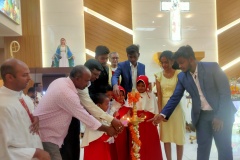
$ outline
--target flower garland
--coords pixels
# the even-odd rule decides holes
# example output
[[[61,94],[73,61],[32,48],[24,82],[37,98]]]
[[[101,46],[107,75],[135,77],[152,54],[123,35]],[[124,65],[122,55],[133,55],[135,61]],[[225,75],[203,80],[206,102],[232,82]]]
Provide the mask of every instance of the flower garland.
[[[236,78],[232,78],[231,80],[230,78],[230,84],[231,98],[233,100],[239,100],[240,98],[240,87],[239,83]]]
[[[140,156],[139,152],[141,145],[141,141],[139,139],[139,132],[138,130],[139,126],[137,125],[132,125],[128,128],[130,128],[130,130],[132,137],[132,141],[133,145],[131,150],[131,154],[132,160],[140,160]]]
[[[235,85],[236,86],[232,85],[230,87],[231,94],[236,94],[240,93],[240,91],[239,87]]]
[[[133,124],[129,126],[132,138],[132,142],[133,146],[132,144],[131,154],[132,160],[140,160],[140,155],[139,151],[141,146],[141,142],[139,138],[140,137],[139,132],[139,126],[137,122],[137,124],[133,123],[131,123]],[[128,101],[129,105],[132,105],[133,107],[133,118],[132,116],[133,120],[133,121],[137,119],[133,119],[134,115],[136,116],[137,109],[136,108],[136,104],[139,100],[141,96],[140,97],[140,93],[134,91],[129,93],[128,94]]]
[[[136,93],[129,92],[128,95],[128,101],[129,105],[133,105],[131,104],[136,103],[139,101],[140,97],[141,97],[139,92],[134,92]]]

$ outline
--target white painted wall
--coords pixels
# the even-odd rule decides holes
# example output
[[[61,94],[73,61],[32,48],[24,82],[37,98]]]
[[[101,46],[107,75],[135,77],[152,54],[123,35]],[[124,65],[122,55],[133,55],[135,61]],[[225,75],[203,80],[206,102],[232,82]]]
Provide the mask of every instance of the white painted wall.
[[[181,14],[182,32],[182,40],[177,42],[173,42],[170,38],[170,32],[169,28],[170,14],[169,12],[164,12],[160,11],[160,0],[132,0],[133,22],[134,39],[134,43],[140,45],[140,56],[139,61],[144,63],[146,66],[146,71],[148,78],[149,76],[150,81],[154,81],[154,73],[159,71],[159,66],[154,62],[152,58],[154,53],[159,52],[166,50],[176,51],[180,46],[188,44],[192,46],[195,51],[205,51],[205,57],[202,61],[217,61],[217,42],[216,29],[217,31],[216,22],[216,7],[215,0],[198,0],[190,1],[190,12],[184,12]],[[153,31],[139,31],[135,29],[140,27],[143,28],[157,28]]]
[[[84,22],[83,5],[83,1],[81,0],[41,0],[41,17],[42,37],[43,67],[51,67],[51,59],[53,55],[56,51],[57,47],[60,43],[60,38],[65,38],[67,43],[75,57],[75,65],[82,64],[86,61],[85,52],[85,45]]]

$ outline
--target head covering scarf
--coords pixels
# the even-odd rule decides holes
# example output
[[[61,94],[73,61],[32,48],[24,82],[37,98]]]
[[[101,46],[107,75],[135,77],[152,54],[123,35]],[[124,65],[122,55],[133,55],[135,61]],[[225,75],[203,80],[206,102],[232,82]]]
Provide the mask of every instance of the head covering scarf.
[[[123,87],[119,85],[118,87],[121,92],[122,90],[124,94],[124,98],[126,93],[126,92],[124,88]],[[117,96],[115,95],[113,95],[113,100],[114,98],[117,102]],[[121,103],[123,102],[118,102]]]
[[[149,98],[148,91],[150,90],[149,87],[149,82],[148,77],[144,75],[139,75],[141,76],[138,76],[136,81],[138,81],[135,83],[139,83],[137,82],[142,81],[145,85],[146,92]]]

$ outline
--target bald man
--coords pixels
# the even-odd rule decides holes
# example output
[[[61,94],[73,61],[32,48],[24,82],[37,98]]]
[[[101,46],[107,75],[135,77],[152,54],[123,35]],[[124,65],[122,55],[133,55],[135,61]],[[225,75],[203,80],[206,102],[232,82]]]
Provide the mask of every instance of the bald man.
[[[49,154],[43,150],[42,144],[40,139],[38,135],[30,133],[30,129],[34,120],[30,111],[35,107],[28,101],[22,90],[26,88],[30,79],[29,70],[28,66],[23,62],[19,60],[15,59],[8,59],[2,64],[1,69],[1,76],[4,82],[4,86],[0,88],[0,134],[0,142],[1,146],[0,153],[0,159],[3,160],[24,159],[25,160],[37,159],[42,160],[50,160]]]
[[[39,117],[40,134],[44,149],[49,152],[52,160],[62,160],[62,158],[59,149],[62,145],[65,137],[67,136],[68,129],[73,116],[82,122],[88,127],[93,130],[97,130],[105,132],[110,136],[113,136],[117,134],[117,131],[111,126],[102,125],[102,124],[85,110],[81,103],[81,99],[79,99],[78,93],[77,89],[83,90],[89,85],[91,78],[91,73],[89,69],[82,65],[79,65],[72,68],[69,77],[59,78],[53,81],[49,86],[45,94],[42,98],[35,110],[33,114]]]

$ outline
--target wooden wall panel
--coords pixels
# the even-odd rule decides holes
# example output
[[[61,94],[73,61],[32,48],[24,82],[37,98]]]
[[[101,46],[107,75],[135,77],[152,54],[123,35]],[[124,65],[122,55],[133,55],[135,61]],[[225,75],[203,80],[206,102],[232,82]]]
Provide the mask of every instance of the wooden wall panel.
[[[240,1],[238,0],[216,0],[217,6],[217,28],[219,29],[236,20],[239,18],[240,18]]]
[[[84,14],[85,28],[85,40],[86,48],[94,52],[97,45],[104,45],[108,47],[111,52],[115,51],[119,53],[119,58],[120,56],[119,62],[127,60],[126,47],[133,43],[133,36],[107,23],[101,20],[96,17],[85,12]],[[84,6],[89,8],[102,15],[130,29],[132,29],[132,18],[131,1],[127,0],[115,0],[111,1],[105,0],[84,0]],[[90,56],[86,56],[87,60]]]
[[[240,42],[239,44],[240,36],[240,24],[239,24],[235,26],[218,35],[218,54],[219,62],[220,66],[223,66],[232,61],[238,57],[240,57]],[[229,1],[222,0],[218,0],[216,1],[217,9],[217,28],[219,29],[240,18],[240,1],[238,0],[227,0]],[[225,71],[225,72],[229,78],[232,77],[239,77],[240,75],[240,61],[239,63],[226,70]]]
[[[240,63],[237,63],[237,64],[226,70],[225,71],[225,72],[227,75],[229,79],[235,77],[236,78],[240,77]]]
[[[41,37],[41,28],[40,7],[40,0],[35,0],[31,1],[27,0],[21,0],[21,4],[22,24],[22,31],[23,35],[18,37],[4,37],[4,44],[5,56],[6,58],[10,58],[10,49],[9,47],[11,42],[14,40],[18,41],[21,47],[19,51],[18,52],[14,54],[14,57],[19,59],[23,61],[30,67],[42,67],[42,58]]]
[[[230,29],[225,32],[224,32],[218,36],[218,41],[219,49],[218,47],[219,55],[219,64],[222,66],[228,63],[238,57],[240,57],[240,25],[238,25]]]
[[[132,13],[131,0],[110,0],[112,1],[106,0],[84,0],[84,6],[91,9],[108,18],[117,22],[130,29],[132,29]]]
[[[108,47],[109,48],[111,52],[115,51],[119,53],[120,57],[119,61],[122,61],[127,59],[126,51],[126,47],[132,44],[133,43],[132,39],[132,35],[129,34],[112,26],[111,25],[106,23],[87,13],[85,13],[85,34],[86,48],[91,49],[89,50],[95,51],[96,46],[100,45],[104,45]]]
[[[0,66],[4,61],[5,59],[4,48],[0,48]],[[1,77],[0,76],[0,78],[1,78]]]
[[[89,56],[91,55],[86,54],[86,61],[90,59],[93,59],[95,57]]]
[[[0,79],[0,87],[4,86],[3,85],[3,80]]]

